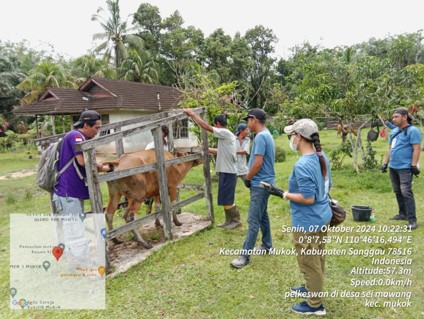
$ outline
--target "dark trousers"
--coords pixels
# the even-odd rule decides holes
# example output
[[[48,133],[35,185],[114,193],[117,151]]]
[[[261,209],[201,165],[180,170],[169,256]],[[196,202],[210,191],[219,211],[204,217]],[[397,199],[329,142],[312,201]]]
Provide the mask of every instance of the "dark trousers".
[[[390,168],[390,177],[393,189],[398,203],[399,209],[399,215],[404,216],[411,222],[416,222],[416,207],[415,202],[414,195],[412,191],[412,178],[413,176],[410,169],[394,169]]]

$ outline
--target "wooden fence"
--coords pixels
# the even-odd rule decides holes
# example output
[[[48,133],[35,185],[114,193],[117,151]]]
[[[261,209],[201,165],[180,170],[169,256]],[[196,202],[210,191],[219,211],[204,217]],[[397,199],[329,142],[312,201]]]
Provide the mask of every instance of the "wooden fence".
[[[161,206],[161,211],[140,218],[115,229],[107,234],[107,239],[111,239],[129,231],[138,232],[138,227],[151,221],[161,215],[163,216],[165,237],[168,241],[173,238],[172,231],[171,212],[202,198],[206,198],[209,218],[213,225],[214,219],[210,169],[208,149],[208,133],[203,129],[201,133],[201,150],[186,156],[165,160],[163,149],[162,132],[161,127],[166,124],[170,129],[168,144],[173,145],[172,123],[189,117],[181,110],[159,113],[119,122],[107,124],[101,127],[100,132],[106,132],[105,135],[86,141],[77,144],[77,149],[83,152],[87,177],[87,183],[90,195],[91,213],[96,214],[103,214],[104,210],[100,183],[118,179],[154,169],[158,170],[158,180],[160,188]],[[150,130],[154,138],[157,162],[155,163],[120,171],[101,174],[97,172],[95,148],[112,142],[116,143],[117,157],[125,153],[122,138]],[[175,164],[189,161],[203,158],[203,172],[205,181],[204,185],[184,185],[180,187],[193,189],[201,191],[193,196],[171,206],[168,193],[166,167]],[[51,137],[36,140],[38,146],[50,144],[65,135],[61,134]],[[206,113],[206,108],[196,108],[195,113],[204,118]],[[124,129],[128,125],[132,128]]]

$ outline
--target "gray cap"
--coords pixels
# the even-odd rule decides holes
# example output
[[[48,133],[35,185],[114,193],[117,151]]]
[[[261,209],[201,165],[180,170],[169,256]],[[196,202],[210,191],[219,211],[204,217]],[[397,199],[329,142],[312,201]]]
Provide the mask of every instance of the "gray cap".
[[[318,133],[318,127],[316,123],[313,120],[309,119],[301,119],[297,121],[292,125],[284,127],[284,132],[289,135],[293,133],[294,132],[302,136],[307,139],[311,139],[311,136],[316,133]]]

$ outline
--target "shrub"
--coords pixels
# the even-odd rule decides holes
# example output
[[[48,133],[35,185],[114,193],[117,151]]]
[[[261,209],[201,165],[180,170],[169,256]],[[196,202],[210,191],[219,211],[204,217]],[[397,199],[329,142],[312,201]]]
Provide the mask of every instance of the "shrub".
[[[364,161],[364,168],[373,170],[374,169],[378,169],[379,165],[375,157],[377,152],[372,148],[371,141],[368,141],[368,143],[366,149]]]
[[[351,159],[352,155],[352,148],[350,144],[351,143],[342,143],[338,148],[331,152],[330,157],[331,165],[332,169],[341,169],[343,165],[343,162],[346,156],[350,157]]]
[[[284,149],[278,146],[276,148],[275,158],[275,162],[284,162],[286,159],[286,153]]]

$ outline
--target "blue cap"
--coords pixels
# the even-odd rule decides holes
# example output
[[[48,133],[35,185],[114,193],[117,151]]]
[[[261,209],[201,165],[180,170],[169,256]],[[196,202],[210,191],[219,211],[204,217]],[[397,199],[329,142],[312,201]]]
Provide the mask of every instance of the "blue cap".
[[[244,123],[239,124],[236,128],[235,133],[236,137],[237,135],[238,137],[239,133],[247,128],[247,125]]]

